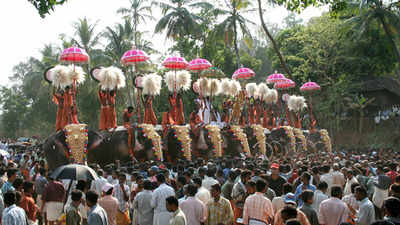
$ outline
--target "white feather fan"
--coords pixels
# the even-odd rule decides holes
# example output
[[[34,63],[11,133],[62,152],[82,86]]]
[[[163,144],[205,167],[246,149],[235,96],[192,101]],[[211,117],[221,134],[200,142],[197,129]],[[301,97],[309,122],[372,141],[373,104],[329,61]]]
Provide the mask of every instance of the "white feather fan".
[[[188,72],[184,70],[177,73],[177,89],[180,90],[186,91],[190,89],[191,87],[191,74]]]
[[[249,84],[245,84],[247,85],[245,86],[248,97],[256,97],[258,91],[258,87],[256,83],[247,83]]]
[[[214,96],[218,96],[220,93],[220,89],[221,83],[219,79],[211,79],[210,84],[210,93],[211,97]]]
[[[174,91],[176,86],[174,85],[176,85],[175,80],[175,72],[171,71],[170,71],[165,74],[164,80],[167,86],[169,91],[172,92]]]
[[[258,91],[257,98],[263,100],[265,100],[268,95],[270,91],[270,90],[266,84],[264,83],[260,83],[258,86]]]
[[[199,81],[200,87],[199,85],[200,91],[202,96],[206,97],[210,96],[210,79],[206,78],[201,78],[197,81]]]
[[[278,98],[278,91],[277,93],[276,89],[270,89],[267,96],[266,95],[265,101],[266,103],[271,104],[275,104],[277,102]]]
[[[154,73],[152,74],[151,74],[144,76],[142,81],[143,83],[143,94],[146,95],[151,95],[153,96],[158,95],[160,94],[162,77]]]
[[[229,91],[230,93],[230,88],[231,82],[229,78],[223,78],[221,81],[220,87],[221,91],[222,94],[226,96],[229,96],[230,95]]]
[[[303,96],[299,96],[291,95],[293,96],[289,96],[288,101],[288,107],[290,111],[299,112],[303,110],[303,109],[307,107],[307,104],[304,102],[306,101],[304,97]]]
[[[233,98],[234,97],[241,91],[241,86],[239,81],[235,80],[231,80],[230,89],[230,94]]]
[[[82,67],[71,65],[69,65],[70,72],[70,76],[69,74],[71,80],[76,82],[77,85],[82,84],[85,80],[85,75],[86,75]]]
[[[117,87],[118,89],[123,88],[125,87],[126,83],[125,77],[121,69],[120,69],[116,67],[114,67],[115,72],[117,77],[116,81]]]
[[[50,76],[52,81],[52,85],[57,88],[63,89],[68,86],[72,85],[73,82],[70,77],[71,71],[70,67],[61,65],[58,65],[56,66],[50,70]]]

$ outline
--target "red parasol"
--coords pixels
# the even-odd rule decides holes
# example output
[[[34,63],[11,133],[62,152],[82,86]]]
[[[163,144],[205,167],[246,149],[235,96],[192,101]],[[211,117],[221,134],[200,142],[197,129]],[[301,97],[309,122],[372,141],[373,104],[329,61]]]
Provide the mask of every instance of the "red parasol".
[[[236,70],[232,76],[232,79],[248,79],[255,76],[255,72],[248,68],[238,68],[240,69]]]
[[[90,57],[89,56],[84,49],[77,47],[69,47],[71,48],[64,49],[60,57],[60,61],[62,62],[78,64],[84,64],[88,63]]]
[[[276,83],[281,81],[287,78],[282,74],[275,72],[275,73],[268,76],[266,80],[268,84],[269,83]]]
[[[148,60],[149,58],[145,52],[134,47],[132,49],[125,52],[121,58],[121,63],[124,65],[133,65],[135,69],[136,72],[137,70],[137,63],[143,62]],[[141,120],[140,99],[140,94],[141,96],[140,90],[138,90],[137,93],[137,114],[138,122],[139,124]],[[137,84],[139,84],[139,80],[142,80],[137,75],[136,78],[133,82],[134,86],[135,86],[139,89],[141,87]]]
[[[304,92],[309,92],[310,96],[309,104],[310,106],[310,121],[311,119],[310,128],[310,132],[313,132],[317,122],[316,121],[313,115],[312,110],[312,94],[310,94],[314,91],[322,89],[321,88],[317,83],[313,82],[307,82],[301,86],[300,90]]]
[[[300,89],[302,91],[307,91],[312,92],[310,91],[320,90],[321,87],[316,83],[314,82],[306,82],[308,83],[303,84]]]
[[[295,82],[289,79],[285,78],[275,83],[274,88],[277,89],[287,89],[295,87]]]
[[[126,51],[121,58],[121,63],[124,65],[134,65],[139,62],[143,62],[148,60],[149,58],[145,52],[141,50],[133,49]]]
[[[167,57],[162,64],[165,68],[177,70],[180,69],[186,69],[188,65],[187,61],[182,57],[176,56],[170,56],[172,57]]]
[[[199,71],[207,69],[211,67],[211,63],[207,60],[206,59],[196,58],[189,62],[188,67],[189,70],[194,71]]]

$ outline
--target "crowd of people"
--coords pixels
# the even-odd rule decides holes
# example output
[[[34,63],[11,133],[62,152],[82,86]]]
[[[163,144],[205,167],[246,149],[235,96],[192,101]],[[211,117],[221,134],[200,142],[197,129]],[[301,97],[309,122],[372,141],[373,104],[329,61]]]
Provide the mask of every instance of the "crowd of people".
[[[326,152],[312,153],[296,153],[268,160],[252,158],[234,158],[226,157],[208,160],[180,161],[175,165],[164,162],[150,162],[122,164],[118,162],[101,167],[95,164],[89,166],[95,170],[99,178],[95,180],[78,180],[73,183],[72,189],[69,180],[55,180],[51,177],[45,161],[27,151],[20,159],[13,156],[6,160],[1,160],[0,175],[0,212],[2,225],[85,225],[242,225],[263,225],[267,224],[280,225],[348,225],[352,224],[367,225],[400,225],[400,154],[391,150],[367,151],[349,151]]]

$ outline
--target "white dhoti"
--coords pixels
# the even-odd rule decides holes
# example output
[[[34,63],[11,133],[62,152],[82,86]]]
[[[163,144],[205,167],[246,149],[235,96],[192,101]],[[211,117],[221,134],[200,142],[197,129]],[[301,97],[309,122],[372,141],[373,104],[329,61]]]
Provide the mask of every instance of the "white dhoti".
[[[61,217],[63,210],[63,203],[61,202],[47,202],[45,208],[46,206],[46,210],[47,220],[50,221],[56,221]]]
[[[375,190],[372,199],[372,201],[378,208],[382,208],[384,201],[388,196],[388,190],[383,190],[377,187],[375,187]]]
[[[153,225],[169,225],[169,222],[172,216],[172,213],[168,212],[155,212],[154,214],[153,221]]]

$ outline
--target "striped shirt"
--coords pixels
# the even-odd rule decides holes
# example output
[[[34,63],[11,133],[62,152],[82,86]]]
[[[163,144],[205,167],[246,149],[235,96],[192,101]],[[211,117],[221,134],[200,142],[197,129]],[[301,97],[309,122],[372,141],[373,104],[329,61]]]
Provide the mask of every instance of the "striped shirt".
[[[3,211],[2,218],[2,225],[27,225],[27,218],[25,212],[22,208],[18,207],[15,204],[8,207]]]
[[[207,206],[208,214],[208,218],[205,224],[207,225],[226,224],[232,224],[233,222],[233,211],[230,202],[225,198],[221,196],[220,197],[218,203],[217,201],[216,203],[214,199],[209,202]]]
[[[254,219],[265,222],[267,224],[269,224],[271,220],[272,221],[274,214],[274,212],[272,204],[270,200],[266,197],[265,197],[263,193],[257,192],[256,193],[252,195],[247,198],[244,205],[243,216],[243,221],[245,225],[248,225],[249,221],[249,219]]]

